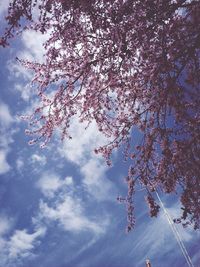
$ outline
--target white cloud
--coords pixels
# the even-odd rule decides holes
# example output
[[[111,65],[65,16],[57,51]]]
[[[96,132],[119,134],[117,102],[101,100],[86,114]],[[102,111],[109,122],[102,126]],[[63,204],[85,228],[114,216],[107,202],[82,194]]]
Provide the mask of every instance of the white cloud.
[[[20,158],[19,157],[16,161],[16,167],[19,172],[23,167],[24,165],[24,161]]]
[[[66,195],[64,198],[64,200],[60,200],[55,206],[50,206],[46,203],[43,201],[41,201],[40,206],[40,219],[45,219],[48,221],[56,221],[67,231],[78,233],[84,231],[88,231],[92,232],[97,235],[100,234],[104,233],[106,225],[107,225],[108,221],[105,220],[105,222],[101,224],[98,222],[94,220],[90,219],[86,216],[84,214],[84,209],[83,209],[81,201],[70,196]]]
[[[19,58],[23,58],[24,59],[33,61],[42,62],[44,61],[44,57],[45,51],[43,44],[47,39],[50,36],[47,34],[41,34],[40,32],[36,32],[33,30],[27,30],[23,32],[22,37],[22,42],[23,44],[25,49],[23,51],[19,52]]]
[[[38,181],[36,185],[41,191],[44,195],[44,196],[52,198],[58,190],[62,189],[73,184],[73,182],[72,177],[67,177],[63,180],[61,180],[56,174],[45,172],[42,176]]]
[[[9,150],[10,149],[9,145],[14,142],[13,135],[18,132],[19,128],[15,128],[11,126],[7,128],[8,127],[3,127],[2,125],[2,128],[0,123],[0,148],[2,148],[6,150]]]
[[[50,34],[42,34],[29,29],[30,30],[27,30],[23,31],[21,38],[22,44],[22,48],[21,50],[17,52],[17,57],[20,59],[36,62],[36,61],[42,63],[44,60],[45,48],[44,50],[43,43],[48,39],[49,35]],[[24,81],[26,82],[31,81],[33,77],[33,73],[29,70],[25,68],[22,64],[17,61],[10,60],[7,62],[7,66],[10,72],[11,78],[23,78],[23,81],[19,82],[18,82],[14,85],[16,90],[20,92],[24,100],[29,100],[30,95],[32,94],[32,90],[30,86],[24,86]]]
[[[0,215],[0,236],[2,236],[8,232],[11,228],[13,224],[13,220],[4,215]]]
[[[26,69],[22,64],[15,60],[9,60],[7,63],[7,67],[10,73],[10,77],[13,79],[19,80],[21,77],[25,82],[31,81],[32,75],[31,71]],[[23,86],[22,84],[21,88],[18,82],[15,84],[14,85],[15,89],[20,92],[24,95],[25,88],[27,91],[27,87],[23,88]],[[23,82],[21,83],[23,84]]]
[[[0,266],[8,267],[13,266],[21,266],[22,263],[25,258],[29,260],[30,260],[30,258],[35,256],[34,251],[35,247],[40,244],[39,238],[43,237],[46,231],[47,230],[43,227],[44,228],[39,228],[34,231],[33,233],[28,233],[27,229],[19,230],[15,230],[13,234],[8,236],[8,235],[3,236],[3,233],[0,233]],[[4,230],[7,234],[8,230],[4,224],[3,226]],[[8,225],[11,222],[7,221]],[[2,227],[0,224],[0,228],[2,229]]]
[[[0,147],[6,149],[4,150],[8,150],[9,148],[9,143],[10,145],[13,141],[12,135],[17,131],[14,131],[10,129],[9,130],[11,131],[6,132],[6,129],[1,128],[0,133]]]
[[[14,132],[11,128],[12,123],[13,125],[14,120],[12,116],[9,108],[8,105],[0,101],[0,174],[3,174],[8,172],[11,168],[8,162],[7,161],[7,156],[10,151],[9,144],[13,142],[12,136],[15,131]]]
[[[0,151],[0,175],[8,172],[11,168],[7,161],[7,158],[8,150],[2,149]]]
[[[72,186],[73,184],[73,178],[70,176],[66,176],[68,177],[65,177],[64,183],[69,186]]]
[[[39,228],[41,229],[37,229],[34,233],[31,234],[26,231],[28,230],[16,230],[12,236],[11,237],[8,243],[8,248],[9,258],[14,259],[18,257],[24,258],[25,257],[29,257],[33,254],[32,253],[33,248],[34,250],[35,244],[38,238],[43,236],[45,233],[45,228]]]
[[[14,121],[9,109],[8,105],[4,104],[6,103],[0,102],[0,121],[1,127],[3,127],[8,128],[11,124]]]
[[[80,171],[83,176],[83,182],[87,188],[89,193],[91,193],[96,199],[101,200],[110,199],[114,199],[115,186],[108,180],[106,176],[106,172],[108,168],[105,163],[105,160],[101,157],[94,154],[94,149],[108,142],[108,139],[99,132],[95,123],[96,122],[92,122],[89,127],[85,130],[86,124],[78,122],[78,119],[74,119],[71,123],[71,128],[70,135],[73,137],[72,140],[66,140],[59,149],[60,155],[65,157],[68,160],[76,164],[80,167]],[[113,198],[112,197],[111,190],[113,193]]]
[[[6,1],[2,1],[0,2],[0,18],[3,19],[4,18],[1,18],[2,17],[5,15],[8,8],[9,4],[10,1],[8,0],[4,0]]]
[[[95,158],[90,158],[87,163],[83,164],[80,168],[81,173],[84,177],[84,183],[87,187],[88,191],[99,200],[108,199],[112,200],[115,198],[114,191],[112,195],[110,190],[113,190],[114,185],[107,179],[106,174],[107,168],[105,165],[105,163],[100,160],[98,160]]]
[[[83,165],[88,159],[89,158],[94,157],[98,160],[100,160],[100,158],[96,156],[95,157],[94,150],[95,148],[106,143],[106,141],[108,141],[104,136],[104,135],[99,132],[95,123],[96,122],[92,122],[89,127],[85,130],[86,124],[84,123],[80,123],[77,118],[71,122],[70,129],[70,133],[73,138],[72,140],[66,140],[59,151],[69,160],[79,165]]]
[[[22,262],[23,258],[29,258],[34,255],[34,250],[36,245],[38,245],[39,239],[40,238],[45,235],[46,229],[43,227],[42,229],[41,227],[36,229],[33,233],[28,233],[28,229],[19,230],[15,230],[12,234],[11,231],[13,231],[14,220],[5,215],[0,214],[0,266],[8,267],[13,266],[17,266]]]
[[[21,94],[21,98],[25,101],[29,101],[32,95],[33,95],[33,91],[31,86],[28,84],[27,86],[27,83],[23,84],[24,83],[19,84],[21,83],[16,83],[14,86],[15,90],[19,92]],[[31,79],[31,76],[30,77]]]
[[[43,155],[33,154],[31,157],[31,163],[36,164],[34,163],[39,163],[41,165],[45,165],[47,161],[46,157]]]
[[[74,184],[72,177],[68,176],[62,179],[55,174],[51,173],[44,173],[38,181],[36,185],[42,192],[47,199],[45,200],[43,199],[40,201],[39,212],[37,216],[32,219],[35,225],[47,224],[53,221],[57,222],[64,230],[72,232],[77,233],[84,231],[89,231],[96,235],[103,234],[108,223],[108,218],[105,218],[104,222],[97,221],[97,219],[91,218],[87,214],[82,201],[77,195],[77,189]]]

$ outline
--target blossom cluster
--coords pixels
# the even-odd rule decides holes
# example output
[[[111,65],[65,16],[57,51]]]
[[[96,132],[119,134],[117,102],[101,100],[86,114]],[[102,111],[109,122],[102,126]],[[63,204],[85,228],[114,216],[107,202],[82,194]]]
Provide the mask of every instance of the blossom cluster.
[[[91,1],[81,0],[45,0],[38,4],[40,15],[34,22],[31,15],[38,1],[24,0],[13,0],[10,5],[7,18],[8,26],[5,35],[1,38],[0,45],[5,46],[16,30],[20,28],[20,19],[25,18],[29,22],[26,26],[41,33],[50,32],[50,37],[44,45],[46,50],[45,63],[22,61],[24,65],[35,72],[33,80],[37,87],[41,105],[36,110],[30,120],[32,129],[27,132],[35,137],[30,143],[42,142],[42,146],[47,144],[56,128],[61,129],[61,139],[72,138],[69,133],[70,122],[74,115],[78,115],[81,122],[85,121],[89,123],[94,120],[99,129],[109,140],[107,145],[96,149],[95,153],[102,153],[109,165],[112,151],[120,146],[124,147],[124,156],[131,161],[128,181],[127,179],[128,192],[127,196],[128,230],[134,227],[133,205],[134,183],[137,182],[147,189],[147,198],[152,216],[156,216],[159,210],[153,199],[154,189],[159,188],[165,193],[173,193],[179,188],[181,202],[183,209],[183,216],[178,220],[183,221],[187,219],[196,228],[200,228],[200,70],[200,2],[195,0],[151,0],[136,1],[132,0]],[[138,144],[133,147],[135,129],[140,130],[142,138]]]

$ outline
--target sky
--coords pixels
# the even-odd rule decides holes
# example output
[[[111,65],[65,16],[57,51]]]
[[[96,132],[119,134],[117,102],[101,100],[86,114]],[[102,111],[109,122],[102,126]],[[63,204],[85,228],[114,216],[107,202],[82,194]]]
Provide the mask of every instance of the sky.
[[[32,74],[25,69],[16,61],[16,57],[29,59],[42,62],[44,51],[42,44],[46,37],[29,30],[11,41],[9,48],[0,48],[0,267],[143,267],[147,258],[151,260],[152,267],[186,267],[187,263],[173,234],[163,211],[159,215],[156,219],[149,218],[148,209],[144,201],[144,192],[138,190],[135,202],[137,219],[135,229],[127,234],[125,230],[126,226],[126,213],[124,205],[115,201],[118,195],[126,195],[126,185],[123,178],[127,175],[128,164],[123,161],[120,151],[114,153],[112,167],[108,167],[102,158],[94,153],[94,148],[106,143],[106,138],[99,133],[94,122],[86,131],[83,124],[79,124],[76,118],[72,121],[71,132],[73,139],[62,142],[55,135],[48,147],[42,150],[38,145],[28,146],[29,137],[25,135],[24,131],[27,127],[26,123],[20,119],[21,115],[30,114],[38,102],[34,89],[30,85]],[[190,228],[184,228],[176,226],[195,267],[200,267],[200,233]],[[161,195],[165,207],[170,214],[172,218],[179,215],[179,204],[175,195],[167,198]],[[3,17],[6,9],[7,1],[1,1],[0,8],[1,34],[4,26]]]

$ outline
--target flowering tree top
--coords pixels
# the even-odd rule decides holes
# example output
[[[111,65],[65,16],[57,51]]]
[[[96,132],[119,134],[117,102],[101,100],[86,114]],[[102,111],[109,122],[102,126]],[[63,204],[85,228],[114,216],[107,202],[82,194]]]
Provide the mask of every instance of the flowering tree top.
[[[132,229],[135,224],[133,198],[136,183],[146,188],[147,195],[146,199],[149,205],[151,217],[157,215],[159,208],[154,199],[154,191],[159,188],[165,193],[179,192],[183,213],[181,217],[176,222],[183,221],[184,225],[192,224],[196,230],[200,225],[200,69],[200,2],[196,0],[137,0],[113,0],[109,1],[99,0],[88,1],[84,0],[47,0],[41,1],[33,0],[11,0],[6,19],[8,25],[4,35],[0,40],[1,46],[6,46],[19,29],[25,30],[30,29],[43,33],[48,33],[49,37],[44,46],[46,50],[44,63],[21,61],[27,68],[33,70],[35,74],[33,81],[37,86],[40,104],[30,118],[31,129],[27,130],[27,134],[34,135],[30,143],[41,142],[43,146],[48,143],[55,129],[59,128],[61,132],[61,138],[72,138],[69,134],[70,122],[74,116],[79,116],[80,123],[84,121],[88,122],[95,121],[99,129],[109,140],[107,145],[96,149],[95,153],[102,153],[109,165],[112,151],[122,145],[125,151],[125,158],[129,158],[131,162],[127,178],[128,194],[126,198],[118,198],[127,204],[128,220],[128,230]],[[131,142],[134,138],[134,129],[140,129],[142,138],[135,148]],[[38,15],[33,16],[34,12]]]

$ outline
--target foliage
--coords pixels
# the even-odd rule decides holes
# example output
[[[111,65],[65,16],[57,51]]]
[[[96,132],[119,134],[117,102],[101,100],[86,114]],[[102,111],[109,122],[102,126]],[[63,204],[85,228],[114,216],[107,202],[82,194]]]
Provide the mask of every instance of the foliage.
[[[35,136],[31,143],[41,141],[45,146],[49,141],[56,127],[62,130],[61,138],[72,138],[69,134],[70,120],[77,114],[81,122],[85,121],[89,123],[95,119],[99,130],[112,141],[105,146],[96,149],[95,153],[102,153],[109,165],[112,151],[121,146],[125,147],[125,158],[130,160],[131,164],[127,178],[128,194],[126,198],[118,198],[127,203],[128,221],[128,230],[133,229],[135,221],[134,216],[133,195],[135,191],[135,183],[145,187],[147,191],[146,199],[149,204],[151,216],[156,216],[159,210],[159,206],[155,201],[153,192],[159,188],[165,193],[179,192],[182,205],[183,215],[175,221],[193,225],[195,229],[200,227],[200,93],[200,15],[200,2],[196,0],[109,0],[45,0],[40,2],[28,0],[12,0],[6,18],[8,25],[5,34],[1,39],[1,46],[7,46],[9,40],[21,26],[20,19],[25,29],[30,28],[38,32],[51,34],[48,40],[44,45],[46,50],[45,62],[41,63],[22,61],[25,66],[35,72],[33,81],[37,86],[41,105],[35,111],[31,119],[32,130],[26,132]],[[135,147],[131,147],[135,128],[140,129],[142,136],[141,142]],[[38,18],[32,18],[34,9],[38,11]]]

